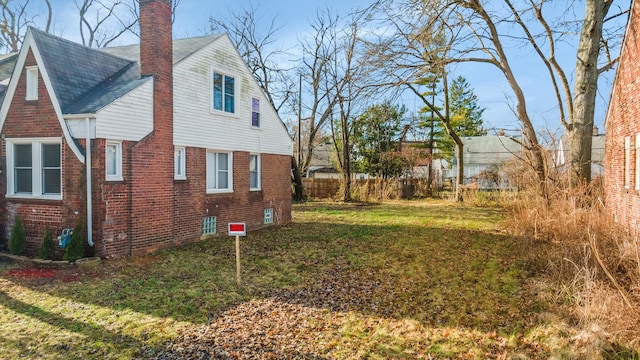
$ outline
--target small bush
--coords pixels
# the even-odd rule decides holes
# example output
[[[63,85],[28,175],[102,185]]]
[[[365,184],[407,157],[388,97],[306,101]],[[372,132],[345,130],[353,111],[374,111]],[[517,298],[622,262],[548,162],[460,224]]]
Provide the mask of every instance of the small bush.
[[[65,253],[63,257],[64,260],[72,262],[81,258],[84,256],[83,239],[82,235],[83,229],[83,225],[81,220],[79,220],[75,227],[70,241],[66,249]]]
[[[19,217],[16,217],[14,225],[12,229],[11,236],[8,245],[10,253],[14,255],[24,255],[26,248],[26,237],[24,228],[21,221]]]
[[[49,228],[47,227],[44,234],[43,241],[39,250],[39,255],[38,253],[39,258],[46,260],[53,260],[55,255],[55,245],[53,237],[53,234]]]

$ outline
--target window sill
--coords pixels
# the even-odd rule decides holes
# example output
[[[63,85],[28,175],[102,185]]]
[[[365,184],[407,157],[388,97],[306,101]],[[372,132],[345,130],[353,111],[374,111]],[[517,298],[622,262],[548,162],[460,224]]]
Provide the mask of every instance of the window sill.
[[[124,181],[123,177],[108,177],[104,180],[107,182],[111,182],[115,183],[120,182],[124,182]]]
[[[9,199],[36,200],[43,200],[58,201],[63,200],[63,199],[62,195],[37,195],[37,196],[26,194],[7,194],[5,198]]]
[[[179,182],[183,182],[187,180],[186,176],[180,176],[178,177],[174,177],[174,181]]]
[[[250,191],[253,192],[258,192],[262,190],[261,188],[250,188]]]
[[[226,189],[224,190],[217,190],[207,189],[206,192],[206,194],[214,195],[217,194],[233,194],[233,191],[231,190]]]
[[[210,114],[215,115],[217,115],[233,119],[240,119],[240,115],[235,112],[228,112],[221,110],[210,108]]]

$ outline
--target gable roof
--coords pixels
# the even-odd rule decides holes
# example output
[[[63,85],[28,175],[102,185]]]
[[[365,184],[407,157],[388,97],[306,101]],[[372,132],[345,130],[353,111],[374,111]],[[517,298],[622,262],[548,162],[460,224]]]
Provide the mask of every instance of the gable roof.
[[[94,113],[137,87],[148,79],[140,77],[139,48],[139,44],[106,48],[91,48],[47,33],[34,28],[30,28],[33,39],[40,52],[43,64],[46,69],[63,114],[79,114]],[[219,34],[174,40],[173,45],[173,63],[175,64],[222,36]],[[0,56],[0,103],[4,99],[8,81],[18,58],[18,53]]]
[[[514,159],[516,155],[522,153],[522,146],[515,140],[519,140],[518,137],[500,136],[474,136],[470,137],[465,137],[461,138],[464,145],[464,149],[463,156],[465,165],[497,164]]]
[[[223,36],[222,34],[216,34],[212,35],[209,35],[197,37],[180,39],[173,40],[173,64],[176,64],[205,46]],[[138,43],[133,45],[120,46],[103,48],[97,49],[102,52],[103,52],[126,59],[130,61],[139,62],[140,56],[140,47]]]

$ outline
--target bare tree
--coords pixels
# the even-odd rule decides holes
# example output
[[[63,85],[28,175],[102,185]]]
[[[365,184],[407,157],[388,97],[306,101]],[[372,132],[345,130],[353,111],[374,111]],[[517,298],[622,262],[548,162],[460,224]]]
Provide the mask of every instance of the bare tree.
[[[462,141],[455,131],[451,122],[449,102],[448,67],[451,63],[450,50],[458,40],[455,25],[458,20],[454,17],[448,17],[436,8],[411,8],[411,4],[398,8],[391,2],[385,5],[392,5],[384,9],[384,21],[387,25],[383,35],[367,39],[368,77],[375,80],[367,86],[377,91],[383,88],[399,91],[405,89],[412,91],[444,126],[447,133],[455,143],[457,165],[456,186],[456,198],[461,201],[460,189],[464,179],[463,145]],[[443,95],[444,109],[440,109],[434,102],[435,98],[432,95],[434,78],[441,80]]]
[[[76,0],[76,6],[79,12],[79,30],[83,45],[90,47],[105,47],[126,33],[134,33],[138,21],[137,10],[137,0],[82,0],[79,2]]]
[[[336,47],[333,62],[328,72],[329,80],[333,84],[342,84],[342,86],[337,86],[338,94],[337,110],[331,123],[331,130],[339,167],[342,177],[342,195],[343,201],[351,201],[351,177],[352,173],[351,138],[353,134],[353,120],[352,111],[362,93],[362,88],[358,85],[362,67],[358,66],[357,50],[358,40],[358,31],[359,15],[354,15],[350,24],[341,33],[339,42],[333,43]]]
[[[306,112],[308,115],[303,122],[303,129],[298,129],[307,136],[302,138],[304,146],[299,167],[300,173],[304,174],[308,170],[312,157],[317,135],[331,117],[345,85],[345,81],[336,82],[330,78],[331,66],[336,55],[337,30],[339,18],[327,11],[318,11],[315,22],[311,24],[313,32],[309,38],[301,42],[303,58],[300,66],[300,70],[307,86],[302,89]]]
[[[253,6],[219,19],[213,17],[209,18],[211,32],[225,31],[235,44],[245,62],[249,67],[273,107],[278,111],[289,101],[295,84],[288,76],[288,69],[282,69],[282,62],[278,62],[278,58],[286,54],[284,50],[277,47],[278,41],[278,33],[282,28],[277,22],[277,18],[265,18],[258,7]]]
[[[28,26],[35,26],[38,15],[30,15],[28,12],[30,0],[18,1],[4,0],[0,0],[0,8],[2,11],[2,19],[0,19],[0,32],[2,39],[3,47],[9,52],[17,52],[20,48]],[[51,25],[53,14],[52,8],[50,0],[44,0],[47,10],[47,14],[44,21],[44,31],[49,33]]]
[[[612,40],[622,32],[619,24],[605,29],[606,17],[614,0],[585,0],[585,15],[579,26],[580,34],[574,71],[575,80],[572,92],[566,71],[560,65],[556,56],[557,51],[556,47],[560,37],[565,36],[566,32],[553,27],[543,14],[544,1],[537,2],[529,0],[529,6],[519,11],[510,0],[504,0],[512,14],[515,21],[522,29],[526,39],[532,46],[548,70],[558,106],[560,121],[567,132],[570,145],[571,168],[569,174],[570,183],[575,186],[582,182],[591,182],[591,158],[592,138],[598,78],[601,73],[612,68],[618,59],[611,57]],[[532,12],[534,17],[543,29],[542,36],[537,36],[531,31],[531,26],[523,19],[523,15]],[[603,60],[599,67],[599,59]],[[608,37],[603,35],[608,32]]]

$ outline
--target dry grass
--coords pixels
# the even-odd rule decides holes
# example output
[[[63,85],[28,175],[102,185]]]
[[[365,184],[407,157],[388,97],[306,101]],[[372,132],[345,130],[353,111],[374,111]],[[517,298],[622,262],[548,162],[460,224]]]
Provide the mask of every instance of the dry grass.
[[[604,211],[602,183],[597,179],[590,186],[571,190],[563,184],[549,184],[548,197],[544,198],[531,191],[522,191],[517,198],[506,202],[509,213],[506,224],[511,233],[522,238],[529,246],[528,268],[537,273],[544,274],[547,281],[541,290],[558,309],[567,314],[568,318],[582,330],[575,338],[576,343],[590,349],[599,348],[613,358],[637,358],[638,354],[610,344],[615,343],[621,344],[630,349],[638,349],[640,344],[640,247],[638,236],[627,233],[616,224]]]

